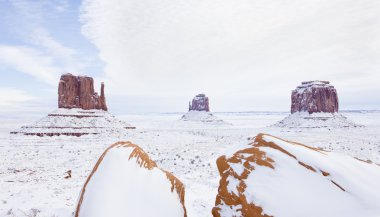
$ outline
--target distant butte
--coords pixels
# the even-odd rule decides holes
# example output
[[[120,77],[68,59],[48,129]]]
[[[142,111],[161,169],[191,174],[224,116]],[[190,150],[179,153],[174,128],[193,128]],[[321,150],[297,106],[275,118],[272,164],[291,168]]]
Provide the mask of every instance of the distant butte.
[[[94,90],[94,83],[93,78],[85,76],[75,76],[69,73],[62,75],[59,82],[58,93],[58,108],[80,108],[86,110],[95,109],[107,111],[107,109],[104,91],[104,82],[101,83],[101,92],[100,96]]]
[[[308,81],[306,82],[302,82],[302,84],[292,91],[291,100],[291,113],[300,112],[308,112],[309,114],[321,112],[330,113],[334,113],[338,112],[339,107],[337,91],[330,83],[329,81]]]
[[[199,94],[195,96],[191,102],[189,102],[189,111],[204,111],[208,112],[210,111],[209,106],[209,98],[204,94]]]

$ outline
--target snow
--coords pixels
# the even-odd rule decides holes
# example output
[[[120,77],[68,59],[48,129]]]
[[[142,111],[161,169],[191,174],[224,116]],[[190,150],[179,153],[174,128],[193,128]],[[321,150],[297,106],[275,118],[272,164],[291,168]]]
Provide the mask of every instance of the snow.
[[[101,135],[105,133],[111,133],[117,135],[124,133],[126,130],[126,128],[132,128],[130,125],[123,121],[119,120],[114,116],[106,111],[100,110],[85,110],[73,108],[74,109],[65,109],[61,108],[54,111],[47,116],[39,120],[31,125],[22,126],[20,129],[13,132],[21,135],[26,134],[62,134],[75,133],[86,134]]]
[[[135,147],[114,147],[109,150],[90,179],[85,189],[82,202],[78,216],[99,217],[110,216],[115,217],[130,216],[149,217],[153,216],[172,217],[184,217],[184,211],[177,192],[171,190],[172,186],[170,180],[167,178],[165,173],[156,167],[151,169],[140,166],[135,157],[129,158]]]
[[[78,196],[87,177],[99,157],[108,146],[118,141],[128,140],[137,144],[147,152],[160,168],[171,172],[184,183],[186,191],[185,203],[189,217],[202,217],[211,215],[211,210],[214,205],[219,183],[219,173],[215,162],[218,157],[227,153],[233,153],[236,149],[246,146],[247,141],[258,133],[263,132],[275,135],[281,138],[299,142],[315,147],[320,147],[330,151],[341,153],[380,164],[380,112],[360,111],[341,113],[350,120],[365,127],[331,128],[305,128],[301,129],[271,126],[290,114],[286,113],[258,112],[223,113],[213,113],[219,118],[231,124],[211,124],[199,121],[182,121],[180,113],[158,114],[124,115],[115,118],[128,122],[137,129],[127,130],[120,134],[106,132],[101,135],[86,135],[79,137],[60,136],[50,137],[38,137],[18,135],[12,135],[8,133],[27,123],[33,124],[35,117],[12,118],[2,119],[0,125],[0,216],[34,216],[30,213],[36,212],[36,217],[50,216],[67,217],[74,211]],[[72,177],[68,179],[63,178],[68,170],[72,170]]]
[[[311,91],[311,88],[326,88],[324,87],[334,88],[334,86],[328,83],[330,82],[326,81],[322,81],[316,80],[314,81],[301,82],[303,83],[294,90],[298,92],[298,93],[302,93],[307,90],[307,91]]]
[[[377,216],[380,212],[380,207],[378,203],[380,200],[380,166],[375,164],[370,164],[342,154],[331,152],[319,152],[302,146],[289,143],[270,136],[263,136],[265,141],[275,143],[296,157],[297,160],[278,150],[266,147],[260,147],[260,150],[265,151],[267,156],[275,161],[275,169],[256,165],[255,170],[250,174],[245,182],[247,185],[246,192],[250,201],[262,207],[266,214],[280,217],[309,216],[313,216],[317,217],[322,216]],[[317,172],[307,169],[298,163],[298,160],[313,167]],[[328,176],[323,176],[320,171],[325,171],[331,174]],[[333,181],[346,190],[344,191],[331,182]]]
[[[184,114],[181,118],[181,120],[185,121],[202,122],[207,122],[211,124],[228,124],[222,120],[214,115],[210,112],[202,111],[189,111],[188,113]]]
[[[358,127],[363,127],[360,125],[356,124],[348,119],[343,115],[339,113],[326,113],[322,112],[309,114],[308,112],[295,112],[274,125],[274,126],[278,127],[289,128],[296,128],[300,129],[309,128],[323,128],[330,129],[335,128]]]

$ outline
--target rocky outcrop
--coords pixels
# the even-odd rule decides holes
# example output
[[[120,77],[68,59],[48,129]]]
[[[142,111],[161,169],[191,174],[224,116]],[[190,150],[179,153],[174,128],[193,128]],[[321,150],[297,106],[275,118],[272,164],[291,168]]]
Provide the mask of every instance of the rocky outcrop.
[[[322,112],[333,113],[338,112],[339,107],[337,91],[328,81],[310,81],[306,82],[302,82],[302,84],[292,91],[291,100],[291,113],[300,112],[307,112],[310,114],[318,112]]]
[[[138,146],[130,142],[118,142],[108,147],[100,157],[86,181],[81,191],[75,213],[75,217],[102,217],[106,216],[119,217],[129,216],[150,217],[154,216],[161,217],[186,217],[185,199],[185,188],[181,181],[172,174],[157,167],[156,163]]]
[[[258,166],[268,167],[269,168],[274,169],[274,162],[271,158],[267,158],[264,152],[257,147],[251,145],[238,151],[229,158],[222,156],[217,159],[218,170],[221,177],[219,185],[218,192],[215,203],[215,207],[211,210],[214,217],[240,216],[245,217],[270,217],[264,212],[263,208],[257,205],[247,197],[246,190],[247,187],[246,180],[250,174],[255,168],[255,164]]]
[[[229,217],[233,216],[252,217],[287,216],[295,217],[310,216],[324,216],[328,213],[334,216],[372,216],[379,212],[378,201],[380,197],[380,183],[376,181],[380,179],[380,166],[369,162],[297,143],[285,140],[266,134],[259,134],[251,140],[249,144],[240,146],[234,154],[217,158],[218,169],[221,176],[215,206],[212,211],[213,217]]]
[[[75,76],[69,73],[62,75],[59,82],[58,93],[58,108],[79,108],[87,110],[92,109],[98,109],[102,110],[107,111],[107,109],[104,91],[104,83],[101,84],[101,95],[99,96],[97,92],[94,91],[94,83],[93,78],[85,76]]]
[[[210,111],[209,106],[209,98],[204,94],[199,94],[195,96],[191,102],[189,102],[189,111],[204,111],[208,112]]]

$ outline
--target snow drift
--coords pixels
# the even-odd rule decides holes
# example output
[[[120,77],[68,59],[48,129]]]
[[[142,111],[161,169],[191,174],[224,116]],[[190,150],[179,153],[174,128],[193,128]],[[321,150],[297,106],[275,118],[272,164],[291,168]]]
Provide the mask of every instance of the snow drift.
[[[271,216],[294,217],[313,216],[317,217],[324,216],[343,216],[347,217],[366,216],[377,216],[380,212],[379,202],[380,198],[380,166],[344,155],[310,147],[298,143],[287,141],[265,134],[259,134],[247,145],[239,147],[239,150],[230,156],[221,156],[217,161],[219,171],[221,178],[215,205],[212,211],[214,217],[251,216]]]
[[[154,161],[138,146],[129,142],[120,142],[112,145],[104,151],[87,179],[81,192],[75,214],[76,217],[102,217],[106,216],[119,217],[131,216],[148,217],[156,216],[159,217],[186,217],[186,210],[184,204],[184,200],[185,190],[182,182],[170,173],[166,171],[159,169]]]

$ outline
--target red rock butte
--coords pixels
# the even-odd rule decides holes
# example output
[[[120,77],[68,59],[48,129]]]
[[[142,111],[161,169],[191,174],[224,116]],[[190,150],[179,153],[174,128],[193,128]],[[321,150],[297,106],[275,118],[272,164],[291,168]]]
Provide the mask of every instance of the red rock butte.
[[[339,107],[337,91],[330,83],[329,81],[308,81],[306,82],[302,82],[302,84],[292,91],[291,100],[291,113],[300,112],[307,112],[310,114],[314,113],[319,112],[333,113],[338,112]]]
[[[95,109],[107,111],[106,101],[104,91],[104,82],[101,83],[101,92],[100,96],[94,90],[94,83],[93,78],[85,76],[75,76],[69,73],[62,75],[59,82],[58,93],[58,108],[80,108],[86,110]]]
[[[189,102],[189,111],[204,111],[208,112],[210,111],[209,106],[209,98],[204,94],[199,94],[195,96],[191,102]]]

